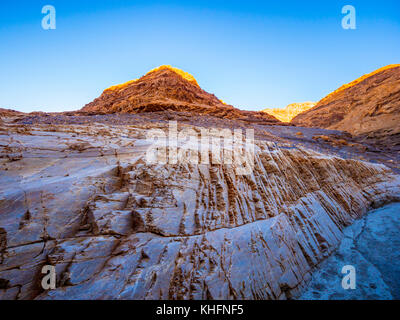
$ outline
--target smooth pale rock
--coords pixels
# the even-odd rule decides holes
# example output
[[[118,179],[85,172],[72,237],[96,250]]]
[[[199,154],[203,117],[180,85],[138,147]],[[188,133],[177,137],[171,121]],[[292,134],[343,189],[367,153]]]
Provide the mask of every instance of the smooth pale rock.
[[[399,282],[400,272],[400,237],[399,233],[400,225],[400,203],[393,203],[372,211],[349,227],[344,230],[344,237],[337,251],[320,265],[314,273],[311,281],[300,297],[301,299],[326,300],[333,300],[337,299],[344,300],[350,299],[355,300],[400,299],[400,286]],[[347,265],[354,266],[355,276],[355,288],[345,290],[342,286],[342,279],[346,276],[342,272],[342,268]]]

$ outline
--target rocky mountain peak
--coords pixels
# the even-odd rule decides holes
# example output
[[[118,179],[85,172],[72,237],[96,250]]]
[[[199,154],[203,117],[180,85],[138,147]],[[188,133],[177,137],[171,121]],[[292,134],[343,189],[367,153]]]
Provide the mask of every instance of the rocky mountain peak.
[[[169,65],[162,65],[162,66],[155,68],[150,71],[145,75],[139,79],[135,79],[121,84],[112,86],[104,90],[105,93],[110,93],[124,89],[140,81],[157,81],[157,79],[161,79],[172,78],[176,77],[176,75],[180,76],[181,78],[199,87],[196,79],[190,74],[184,71]]]
[[[239,110],[217,98],[215,95],[207,92],[201,88],[194,77],[190,74],[174,67],[164,65],[152,70],[145,75],[138,79],[129,81],[123,84],[116,85],[104,90],[101,96],[85,106],[81,111],[93,113],[123,113],[166,112],[173,113],[168,116],[173,117],[175,112],[182,112],[191,113],[195,115],[207,115],[222,118],[260,122],[279,123],[279,121],[274,117],[262,112],[246,111]]]

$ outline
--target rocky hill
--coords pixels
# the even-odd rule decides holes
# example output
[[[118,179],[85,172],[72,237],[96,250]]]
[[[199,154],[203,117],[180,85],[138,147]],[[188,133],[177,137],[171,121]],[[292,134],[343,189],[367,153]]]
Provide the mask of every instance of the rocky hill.
[[[184,71],[168,66],[161,66],[149,72],[144,76],[139,79],[130,81],[126,83],[108,88],[103,92],[101,96],[85,106],[81,111],[91,113],[135,113],[169,111],[193,113],[197,115],[209,115],[221,118],[240,120],[252,122],[279,123],[279,121],[274,117],[261,112],[243,111],[226,104],[213,95],[201,89],[194,77]]]
[[[0,118],[3,117],[9,117],[22,115],[25,113],[20,112],[15,110],[9,109],[0,108]]]
[[[390,65],[363,76],[356,80],[339,88],[318,102],[315,107],[305,112],[300,114],[293,119],[291,123],[301,126],[326,128],[346,131],[354,135],[363,135],[368,137],[377,139],[382,138],[388,141],[399,141],[400,129],[400,65]]]
[[[263,112],[265,112],[273,116],[279,120],[283,122],[289,122],[295,117],[299,114],[308,110],[315,106],[317,104],[314,102],[306,102],[302,103],[294,103],[289,105],[284,108],[268,108],[263,110]]]

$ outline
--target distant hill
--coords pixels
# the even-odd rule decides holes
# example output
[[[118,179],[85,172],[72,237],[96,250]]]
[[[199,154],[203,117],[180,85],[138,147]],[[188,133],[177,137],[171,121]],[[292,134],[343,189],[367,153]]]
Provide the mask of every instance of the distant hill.
[[[264,109],[263,112],[265,112],[273,116],[279,120],[283,122],[289,122],[295,117],[299,114],[308,110],[315,106],[317,104],[314,102],[306,102],[302,103],[294,103],[289,105],[284,108],[272,108]]]
[[[25,113],[20,112],[15,110],[9,109],[0,108],[0,117],[8,117],[22,115]]]

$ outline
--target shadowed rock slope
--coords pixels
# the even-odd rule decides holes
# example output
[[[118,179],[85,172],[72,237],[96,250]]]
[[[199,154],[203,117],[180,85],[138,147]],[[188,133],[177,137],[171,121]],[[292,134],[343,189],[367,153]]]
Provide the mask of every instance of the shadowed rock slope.
[[[326,128],[346,131],[354,135],[363,135],[372,139],[377,139],[381,138],[391,145],[400,143],[400,65],[390,65],[377,70],[341,87],[324,98],[313,108],[305,112],[300,114],[293,119],[291,123],[302,126]]]
[[[208,115],[222,118],[240,120],[252,122],[279,123],[277,119],[269,115],[262,112],[242,111],[224,103],[215,96],[201,89],[196,80],[189,74],[170,66],[162,66],[151,71],[139,79],[132,81],[106,89],[101,96],[85,106],[81,111],[93,113],[134,113],[167,111],[184,112],[193,113],[197,115]]]

